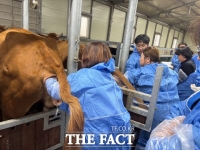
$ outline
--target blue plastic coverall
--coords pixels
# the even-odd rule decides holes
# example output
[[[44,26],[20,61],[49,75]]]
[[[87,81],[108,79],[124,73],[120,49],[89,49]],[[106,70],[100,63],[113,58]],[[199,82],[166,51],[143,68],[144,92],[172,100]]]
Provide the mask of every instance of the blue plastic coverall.
[[[198,60],[198,54],[197,54],[193,56],[192,59],[196,65],[196,70],[198,74],[196,81],[196,84],[195,82],[196,86],[200,86],[200,60]],[[199,52],[198,51],[198,53],[199,53]]]
[[[183,122],[183,124],[187,124],[192,126],[192,131],[190,131],[194,141],[195,150],[200,150],[200,100],[199,102],[200,96],[200,90],[189,97],[187,100],[183,101],[176,105],[172,108],[173,110],[169,117],[169,119],[178,116],[186,116],[186,117]],[[150,139],[146,147],[146,150],[151,150],[149,149],[150,145],[148,144],[151,144],[155,147],[152,149],[157,150],[182,150],[181,144],[182,145],[186,143],[181,143],[181,141],[177,135],[178,134],[173,134],[175,135],[166,138],[160,139]],[[186,139],[191,137],[189,135],[184,137],[186,138]],[[191,109],[192,107],[193,105],[193,109]],[[197,103],[196,105],[194,104]]]
[[[108,138],[110,133],[114,138],[119,134],[126,134],[130,133],[130,116],[123,104],[122,97],[122,92],[120,88],[116,83],[112,76],[111,72],[115,71],[114,59],[111,58],[107,63],[100,63],[90,68],[84,68],[80,70],[75,73],[68,75],[67,79],[70,85],[72,95],[76,96],[79,100],[84,114],[84,134],[95,134],[94,142],[95,140],[95,145],[83,146],[82,150],[96,150],[100,149],[104,150],[129,150],[130,146],[125,144],[121,145],[105,145],[109,147],[104,147],[100,148],[99,141],[99,134],[107,134]],[[51,97],[55,99],[61,99],[59,93],[59,85],[56,78],[50,78],[45,81],[47,90]],[[67,104],[63,102],[60,106],[60,109],[69,112],[69,108]],[[122,143],[124,140],[127,144],[127,138],[122,138],[118,140]],[[86,137],[86,144],[87,142],[87,135]],[[105,146],[104,144],[100,146]]]
[[[130,70],[139,68],[140,66],[140,57],[141,55],[137,50],[135,46],[133,52],[129,57],[129,58],[126,63],[125,70],[125,72]]]
[[[196,71],[200,66],[200,60],[198,60],[198,54],[195,54],[192,58],[192,59],[196,66]]]
[[[178,90],[178,93],[181,101],[184,100],[186,100],[189,96],[193,94],[194,92],[190,87],[191,84],[195,84],[197,82],[196,80],[198,76],[198,74],[196,70],[195,72],[191,73],[185,81],[181,82],[179,82],[177,86]],[[197,83],[196,85],[198,86]]]
[[[179,62],[178,55],[174,54],[172,57],[171,61],[172,61],[173,70],[178,73],[181,63]]]
[[[156,108],[152,125],[152,128],[150,132],[144,131],[142,130],[139,136],[139,138],[138,142],[136,146],[136,149],[144,149],[148,140],[150,136],[151,131],[160,123],[163,121],[170,112],[170,107],[175,104],[179,102],[178,89],[177,91],[178,76],[175,72],[167,67],[167,65],[156,63],[152,63],[139,68],[135,70],[132,70],[128,72],[128,79],[135,87],[137,91],[140,91],[145,93],[150,94],[152,93],[152,89],[154,82],[154,78],[156,73],[156,69],[158,65],[164,66],[164,69],[159,91],[158,96],[156,107]]]

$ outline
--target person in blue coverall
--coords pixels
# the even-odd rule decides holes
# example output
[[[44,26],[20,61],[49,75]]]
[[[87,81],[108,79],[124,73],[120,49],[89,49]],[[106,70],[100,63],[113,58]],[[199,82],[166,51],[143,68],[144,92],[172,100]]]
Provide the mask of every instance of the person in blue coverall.
[[[172,57],[171,62],[172,62],[173,70],[178,73],[181,63],[179,62],[178,55],[174,54]],[[181,42],[180,44],[179,42],[178,48],[181,48],[187,46],[187,44],[183,42]],[[176,50],[177,50],[177,49],[176,48]]]
[[[125,75],[130,82],[134,85],[137,91],[143,92],[151,95],[154,82],[154,78],[156,73],[156,68],[159,66],[163,66],[164,68],[163,74],[158,95],[157,103],[152,125],[151,130],[150,132],[145,131],[143,130],[140,132],[139,139],[136,145],[135,150],[144,150],[147,142],[150,136],[151,131],[160,123],[166,118],[166,116],[170,114],[170,108],[174,105],[179,102],[178,89],[177,91],[178,75],[174,71],[170,69],[167,65],[160,63],[159,52],[157,48],[153,47],[148,47],[143,50],[143,53],[141,54],[140,63],[141,67],[139,68],[128,71],[128,74]]]
[[[180,48],[175,52],[178,57],[178,58],[181,63],[181,65],[179,69],[179,82],[177,86],[178,88],[178,92],[180,99],[180,100],[184,100],[188,98],[188,97],[194,93],[194,92],[190,87],[190,85],[195,83],[196,79],[198,76],[198,74],[196,70],[196,67],[192,59],[192,55],[191,51],[189,47],[182,47],[184,48]],[[182,77],[184,72],[185,76],[184,78],[181,77],[181,75]],[[183,74],[182,72],[181,74],[180,69],[182,70]]]
[[[130,119],[130,115],[124,106],[122,98],[122,92],[119,86],[118,86],[111,73],[115,71],[115,63],[113,58],[107,45],[100,42],[93,42],[84,49],[82,57],[82,64],[83,68],[76,72],[68,75],[66,79],[70,85],[72,95],[77,97],[79,99],[82,109],[84,113],[84,134],[94,134],[95,145],[83,145],[81,150],[100,150],[98,149],[107,150],[130,150],[130,144],[127,144],[128,140],[128,137],[119,136],[119,142],[124,144],[106,144],[107,140],[100,146],[100,134],[106,134],[108,139],[111,135],[116,143],[116,139],[119,134],[128,134],[131,132]],[[45,84],[48,92],[50,96],[54,99],[53,102],[56,105],[60,105],[60,109],[65,111],[70,112],[68,104],[62,102],[60,97],[59,90],[59,85],[57,81],[56,77],[51,77],[45,80]],[[86,144],[88,140],[86,136]]]
[[[129,58],[126,63],[125,70],[125,72],[130,70],[133,69],[138,69],[136,68],[140,67],[140,61],[139,63],[140,56],[143,50],[147,47],[148,47],[150,40],[150,39],[147,35],[143,34],[141,34],[136,37],[134,43],[135,41],[136,47],[132,47],[135,49],[133,49],[133,53],[129,56]]]
[[[151,137],[148,142],[146,148],[146,150],[200,150],[200,91],[197,91],[197,92],[190,96],[187,100],[183,101],[181,101],[178,105],[174,105],[172,113],[171,113],[167,119],[169,119],[163,122],[152,132]],[[184,118],[180,120],[181,116],[185,116]]]
[[[200,47],[198,47],[197,54],[195,54],[192,58],[192,59],[196,65],[196,70],[198,70],[199,69],[200,71],[199,67],[200,69]]]

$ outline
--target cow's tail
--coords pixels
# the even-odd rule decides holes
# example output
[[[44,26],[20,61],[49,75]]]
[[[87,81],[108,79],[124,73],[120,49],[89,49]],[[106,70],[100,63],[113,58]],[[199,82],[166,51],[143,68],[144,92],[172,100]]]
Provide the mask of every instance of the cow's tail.
[[[128,89],[135,90],[135,89],[132,85],[125,77],[117,68],[114,73],[113,71],[113,75],[116,75],[123,83]],[[139,107],[147,109],[147,108],[144,104],[143,100],[138,98],[135,99],[139,102]]]
[[[68,130],[67,128],[69,134],[73,133],[80,134],[83,132],[84,124],[84,117],[82,109],[78,99],[76,97],[72,96],[70,91],[70,87],[66,79],[66,76],[63,70],[63,73],[61,73],[57,74],[58,81],[60,85],[60,95],[62,100],[69,105],[70,111],[70,116],[68,124]],[[77,146],[77,148],[73,147],[73,150],[79,149]]]

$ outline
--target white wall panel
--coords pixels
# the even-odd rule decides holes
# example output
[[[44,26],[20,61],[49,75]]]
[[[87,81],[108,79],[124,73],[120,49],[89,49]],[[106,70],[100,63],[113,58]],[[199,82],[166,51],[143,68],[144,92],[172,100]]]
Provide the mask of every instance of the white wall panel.
[[[146,20],[142,18],[138,17],[137,21],[136,30],[135,37],[136,37],[140,34],[145,34],[146,24],[147,24],[147,20]]]
[[[155,30],[156,23],[149,21],[147,29],[147,33],[146,33],[149,37],[150,38],[150,42],[149,45],[153,45],[153,42]]]
[[[113,21],[112,19],[111,32],[109,41],[122,42],[123,33],[124,29],[125,19],[126,13],[122,11],[115,9],[114,8]]]
[[[161,33],[160,47],[165,47],[166,41],[167,41],[167,37],[169,29],[168,27],[163,26],[162,35]]]
[[[184,33],[180,32],[179,33],[177,44],[177,48],[178,46],[178,44],[182,42],[183,38],[183,34]]]
[[[174,38],[178,38],[179,31],[175,31]]]
[[[110,7],[107,6],[94,1],[93,4],[92,17],[91,34],[91,39],[100,40],[105,40],[103,41],[107,40],[108,25],[109,21]]]
[[[66,35],[67,31],[66,32],[67,26],[67,19],[68,1],[66,0],[42,0],[42,33],[55,33],[59,34],[63,33],[63,35]]]
[[[168,37],[167,46],[166,48],[171,48],[172,47],[172,43],[173,39],[174,31],[175,30],[171,29]]]
[[[93,0],[83,0],[82,3],[82,12],[89,13],[90,13],[91,9],[91,1]]]
[[[156,27],[156,31],[157,33],[161,33],[162,29],[162,25],[157,24]]]

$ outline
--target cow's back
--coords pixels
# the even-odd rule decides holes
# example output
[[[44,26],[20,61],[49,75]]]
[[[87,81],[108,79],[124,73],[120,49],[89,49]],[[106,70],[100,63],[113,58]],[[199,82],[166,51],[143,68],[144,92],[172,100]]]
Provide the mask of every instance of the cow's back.
[[[2,68],[0,71],[0,89],[1,105],[2,105],[1,109],[5,116],[3,117],[16,118],[23,116],[29,109],[33,104],[41,98],[44,93],[45,89],[44,87],[43,80],[46,75],[50,73],[55,74],[55,72],[48,72],[48,68],[55,68],[55,66],[61,66],[62,64],[59,58],[57,50],[55,41],[50,39],[43,39],[33,34],[16,32],[11,31],[11,32],[7,31],[7,33],[0,36],[2,40],[0,46],[0,67]],[[12,109],[14,111],[8,111]]]

